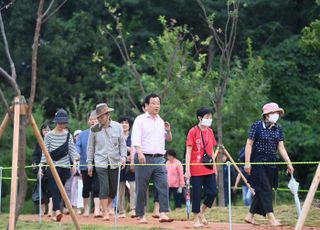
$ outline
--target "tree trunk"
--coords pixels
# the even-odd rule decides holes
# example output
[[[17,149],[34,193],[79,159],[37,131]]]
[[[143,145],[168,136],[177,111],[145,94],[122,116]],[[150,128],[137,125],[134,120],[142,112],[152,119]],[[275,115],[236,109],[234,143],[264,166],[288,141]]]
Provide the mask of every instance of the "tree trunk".
[[[19,153],[18,166],[19,184],[18,182],[19,187],[17,200],[16,217],[15,222],[17,222],[19,215],[21,212],[24,205],[24,203],[27,191],[27,185],[28,187],[27,180],[27,175],[25,170],[26,158],[26,115],[21,115],[20,117],[19,138]]]
[[[218,145],[223,143],[222,136],[223,136],[222,127],[222,102],[217,100],[215,105],[216,113],[217,129]],[[218,202],[219,206],[224,206],[224,192],[223,173],[223,167],[222,165],[218,165],[217,167],[218,171],[218,178],[217,176],[218,182]],[[217,162],[222,162],[222,154],[219,154],[217,158]]]

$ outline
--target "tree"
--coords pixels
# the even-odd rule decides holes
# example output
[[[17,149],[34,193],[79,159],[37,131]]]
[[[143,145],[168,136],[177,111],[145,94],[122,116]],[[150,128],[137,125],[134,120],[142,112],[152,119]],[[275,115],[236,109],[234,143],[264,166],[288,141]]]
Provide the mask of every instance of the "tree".
[[[209,94],[216,112],[217,131],[218,139],[218,145],[223,145],[223,119],[222,121],[223,115],[222,114],[224,102],[224,98],[226,91],[228,83],[231,77],[231,63],[233,55],[234,46],[236,41],[239,12],[240,0],[227,0],[227,18],[223,29],[216,27],[214,19],[214,13],[208,15],[207,11],[205,6],[201,0],[197,0],[198,4],[203,12],[203,16],[204,20],[208,27],[210,31],[212,39],[215,41],[214,48],[220,52],[218,59],[218,74],[211,68],[213,64],[209,63],[208,65],[207,74],[214,77],[212,83],[213,93],[209,92]],[[223,178],[222,176],[218,176],[219,204],[221,207],[224,203],[224,197]],[[220,166],[218,175],[219,175],[223,175],[223,170]],[[221,162],[221,153],[217,160]],[[208,52],[213,51],[210,48]]]
[[[248,37],[247,42],[247,59],[245,63],[237,58],[235,60],[235,64],[232,70],[232,74],[225,99],[225,105],[223,109],[224,119],[224,131],[225,135],[224,140],[229,151],[233,154],[234,158],[237,162],[239,156],[238,154],[241,148],[245,145],[248,134],[248,130],[253,122],[261,118],[261,108],[268,101],[268,95],[270,88],[269,82],[265,79],[264,72],[264,60],[259,56],[254,55],[253,52],[252,41]]]
[[[52,13],[46,18],[47,15],[50,11],[54,1],[52,0],[45,12],[44,11],[45,0],[40,0],[38,7],[36,22],[34,35],[32,49],[32,58],[31,56],[32,63],[30,94],[28,102],[28,107],[26,115],[21,114],[20,118],[19,131],[19,138],[18,163],[19,187],[17,200],[16,207],[15,223],[17,221],[25,200],[27,188],[27,178],[25,169],[26,155],[26,127],[28,124],[31,115],[35,97],[36,93],[37,67],[37,60],[41,25]],[[4,24],[2,16],[2,10],[6,9],[13,4],[14,1],[11,1],[7,6],[0,9],[0,24],[1,34],[4,45],[4,51],[6,55],[10,68],[10,73],[4,69],[5,68],[0,67],[0,75],[11,87],[14,91],[14,96],[20,98],[20,104],[26,103],[24,98],[21,94],[20,86],[17,81],[17,75],[15,65],[13,60],[11,56],[10,47],[7,38]],[[3,91],[0,87],[0,96],[1,102],[5,108],[11,119],[12,119],[12,112],[10,109],[8,101],[9,101],[3,92]],[[55,9],[57,10],[60,6]],[[53,13],[56,11],[54,9]]]

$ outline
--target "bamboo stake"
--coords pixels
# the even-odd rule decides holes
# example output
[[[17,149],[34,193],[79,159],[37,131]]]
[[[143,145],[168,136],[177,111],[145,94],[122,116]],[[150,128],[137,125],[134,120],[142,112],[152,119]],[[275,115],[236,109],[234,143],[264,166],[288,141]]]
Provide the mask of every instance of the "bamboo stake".
[[[8,125],[10,120],[9,115],[7,112],[1,124],[0,129],[0,140],[5,130]]]
[[[250,190],[253,195],[255,195],[255,191],[254,190],[248,182],[247,180],[239,168],[236,164],[235,162],[225,147],[223,150],[224,153],[232,163],[234,166],[236,170],[240,175],[242,179],[247,186]]]
[[[33,116],[31,115],[30,119],[32,128],[36,137],[37,140],[47,160],[47,162],[58,187],[62,197],[68,209],[73,220],[75,226],[77,230],[80,230],[81,228],[73,208],[68,197],[63,185],[57,172],[54,164],[42,138],[40,132]]]
[[[15,228],[16,203],[17,197],[17,192],[18,164],[19,139],[19,135],[20,115],[20,97],[15,97],[14,102],[14,122],[13,143],[12,163],[11,182],[11,186],[10,205],[9,224],[8,229],[10,230],[14,230]]]
[[[302,210],[301,215],[300,215],[295,227],[295,230],[302,230],[308,213],[310,209],[312,201],[313,201],[315,193],[319,185],[320,179],[320,163],[317,168],[316,173],[314,177],[308,193],[303,206]]]

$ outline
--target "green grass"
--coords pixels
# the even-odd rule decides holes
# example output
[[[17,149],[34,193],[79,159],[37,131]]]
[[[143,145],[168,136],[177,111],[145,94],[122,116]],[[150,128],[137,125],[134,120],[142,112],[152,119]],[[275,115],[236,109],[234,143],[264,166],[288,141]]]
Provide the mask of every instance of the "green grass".
[[[297,219],[296,209],[294,205],[278,205],[274,207],[276,219],[278,219],[285,225],[295,226]],[[51,223],[47,222],[40,225],[36,222],[24,221],[18,221],[17,229],[42,229],[44,228],[52,230],[56,230],[60,229],[64,230],[75,229],[71,224],[62,224],[58,227],[56,223]],[[223,223],[228,223],[228,207],[214,207],[207,212],[207,218],[210,222]],[[312,227],[316,227],[320,226],[320,221],[319,217],[320,209],[313,207],[309,212],[304,226]],[[232,206],[232,223],[243,223],[243,219],[248,211],[248,208],[243,206]],[[170,213],[170,217],[172,217],[178,220],[186,220],[186,213],[184,208],[179,210],[175,210]],[[113,229],[113,227],[108,227],[100,225],[82,225],[82,229],[87,230],[92,230]],[[8,222],[8,214],[0,214],[0,229],[5,229],[6,225]],[[257,216],[256,219],[259,223],[263,224],[267,224],[266,219],[260,216]],[[117,229],[124,229],[133,230],[144,229],[141,227],[137,227],[134,226],[130,227],[122,227]],[[160,228],[150,228],[156,230],[162,229]]]

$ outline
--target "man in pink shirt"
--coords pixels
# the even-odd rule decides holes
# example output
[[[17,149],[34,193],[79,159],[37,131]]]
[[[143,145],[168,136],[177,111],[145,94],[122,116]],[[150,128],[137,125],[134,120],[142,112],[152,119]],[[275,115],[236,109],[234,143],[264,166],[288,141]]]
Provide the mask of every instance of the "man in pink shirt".
[[[169,194],[169,198],[170,198],[172,193],[174,195],[173,196],[175,204],[175,208],[181,208],[182,206],[182,189],[185,185],[183,167],[181,163],[176,157],[176,151],[173,149],[169,149],[166,153],[167,160],[166,164],[168,175]]]
[[[146,113],[140,115],[135,119],[132,130],[132,144],[136,149],[135,163],[138,163],[143,165],[137,165],[135,169],[136,177],[136,214],[139,218],[139,223],[147,223],[145,216],[146,193],[150,179],[154,180],[154,184],[159,193],[160,213],[160,222],[171,222],[174,220],[170,218],[164,213],[169,212],[169,199],[168,188],[167,173],[164,156],[165,152],[165,140],[170,141],[172,140],[171,129],[170,124],[166,122],[166,124],[159,115],[161,101],[159,96],[155,94],[151,94],[146,97],[144,102],[146,105]],[[151,165],[144,166],[143,164],[151,164]],[[157,164],[164,164],[162,165],[155,165]]]

